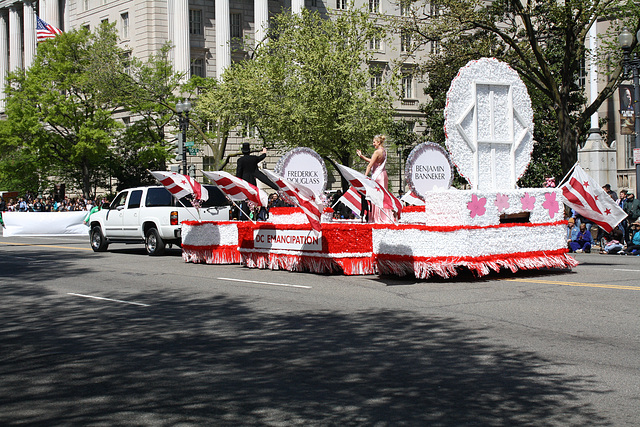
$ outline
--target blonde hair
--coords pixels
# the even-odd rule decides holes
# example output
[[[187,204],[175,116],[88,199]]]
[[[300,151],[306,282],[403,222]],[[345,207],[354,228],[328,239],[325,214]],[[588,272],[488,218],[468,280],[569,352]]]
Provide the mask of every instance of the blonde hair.
[[[373,139],[375,140],[373,141],[377,140],[381,143],[384,143],[386,139],[386,136],[382,134],[377,134],[379,135],[375,135]]]

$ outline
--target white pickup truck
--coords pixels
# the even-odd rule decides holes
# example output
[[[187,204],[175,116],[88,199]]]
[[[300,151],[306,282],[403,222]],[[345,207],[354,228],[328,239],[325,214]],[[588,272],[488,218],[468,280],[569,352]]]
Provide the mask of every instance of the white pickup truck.
[[[89,219],[90,231],[90,243],[93,250],[97,252],[106,251],[110,243],[144,243],[148,255],[161,255],[164,251],[167,244],[181,244],[181,222],[186,220],[225,221],[230,219],[230,210],[229,203],[217,187],[211,186],[205,186],[209,193],[209,198],[198,211],[184,197],[179,203],[162,185],[154,187],[138,187],[124,190],[119,193],[110,204],[105,204],[100,211],[94,213]]]

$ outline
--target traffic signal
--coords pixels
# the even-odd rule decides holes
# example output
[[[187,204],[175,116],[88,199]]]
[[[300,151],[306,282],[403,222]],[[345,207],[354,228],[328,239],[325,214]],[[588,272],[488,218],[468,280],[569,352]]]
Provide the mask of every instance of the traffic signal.
[[[174,146],[173,148],[175,156],[175,160],[182,163],[184,151],[184,147],[182,139],[182,135],[179,135],[174,142]]]

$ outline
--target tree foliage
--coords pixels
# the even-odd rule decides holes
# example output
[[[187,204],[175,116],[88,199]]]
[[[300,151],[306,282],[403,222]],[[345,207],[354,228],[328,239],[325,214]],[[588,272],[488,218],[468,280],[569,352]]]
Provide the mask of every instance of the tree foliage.
[[[84,28],[69,31],[38,45],[37,54],[31,68],[9,74],[6,88],[6,120],[0,129],[0,145],[4,149],[0,162],[0,184],[9,188],[33,192],[46,186],[49,176],[66,182],[88,196],[98,187],[103,187],[115,177],[119,183],[117,188],[154,182],[147,172],[148,168],[163,169],[170,155],[169,146],[165,136],[165,127],[176,119],[174,107],[177,99],[174,94],[179,86],[180,75],[174,72],[168,58],[169,47],[165,46],[144,62],[130,57],[126,50],[119,47],[114,25],[105,23],[93,33]],[[129,125],[125,127],[117,117],[130,117]]]
[[[388,129],[392,121],[393,112],[392,104],[397,86],[397,70],[393,68],[385,70],[386,82],[372,90],[369,85],[370,77],[379,71],[366,66],[373,57],[367,43],[374,37],[385,38],[384,30],[369,19],[368,14],[358,11],[345,11],[328,20],[315,12],[304,10],[300,15],[284,13],[273,18],[267,40],[256,48],[250,60],[233,64],[225,73],[221,82],[210,87],[200,100],[198,108],[215,119],[223,131],[239,126],[249,125],[257,128],[265,144],[283,149],[302,146],[311,148],[321,154],[349,165],[354,149],[368,145],[373,136]]]
[[[478,0],[441,0],[428,6],[421,0],[412,3],[410,18],[402,20],[399,25],[413,33],[416,48],[431,42],[440,42],[452,50],[449,58],[477,59],[483,55],[496,57],[508,63],[520,74],[538,106],[536,120],[544,120],[544,139],[538,139],[539,144],[554,144],[548,139],[554,134],[561,151],[562,172],[568,171],[576,161],[578,146],[585,142],[591,116],[614,91],[621,81],[620,51],[612,42],[622,23],[637,31],[639,27],[638,7],[631,2],[571,0],[560,2],[553,0],[530,1],[500,0],[489,2]],[[598,97],[586,106],[583,91],[577,84],[582,60],[590,58],[597,54],[601,69],[610,70]],[[612,25],[602,39],[598,52],[588,51],[586,42],[590,26],[602,16],[612,20]],[[460,54],[457,48],[465,44],[470,48]],[[548,126],[550,118],[555,122],[556,131]]]

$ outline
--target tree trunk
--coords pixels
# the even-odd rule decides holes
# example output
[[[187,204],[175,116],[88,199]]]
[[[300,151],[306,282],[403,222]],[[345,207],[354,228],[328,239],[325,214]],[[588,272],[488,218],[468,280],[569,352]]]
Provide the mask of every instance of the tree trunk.
[[[88,167],[86,159],[82,164],[82,187],[83,197],[88,198],[91,192],[91,184],[89,168]]]

